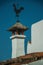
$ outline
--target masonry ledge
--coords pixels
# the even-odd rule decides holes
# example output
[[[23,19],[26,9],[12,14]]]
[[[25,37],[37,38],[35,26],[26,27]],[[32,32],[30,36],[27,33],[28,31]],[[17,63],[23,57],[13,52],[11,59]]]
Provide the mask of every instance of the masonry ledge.
[[[26,36],[24,35],[14,35],[10,37],[10,39],[15,38],[26,38]]]

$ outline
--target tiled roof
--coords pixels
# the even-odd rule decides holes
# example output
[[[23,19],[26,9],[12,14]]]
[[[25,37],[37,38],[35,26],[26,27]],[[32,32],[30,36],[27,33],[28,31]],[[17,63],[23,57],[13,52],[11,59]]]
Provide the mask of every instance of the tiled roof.
[[[10,59],[6,61],[0,62],[0,65],[8,65],[6,64],[10,65],[15,64],[13,65],[17,64],[16,65],[26,64],[36,61],[43,59],[43,52],[35,52],[37,53],[26,54],[28,55],[18,57],[16,58]]]

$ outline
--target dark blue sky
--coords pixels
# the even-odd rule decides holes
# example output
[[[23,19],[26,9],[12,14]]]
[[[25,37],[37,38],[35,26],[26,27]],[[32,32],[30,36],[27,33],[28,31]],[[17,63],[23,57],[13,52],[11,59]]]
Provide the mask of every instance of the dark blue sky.
[[[25,35],[29,37],[28,38],[26,41],[27,43],[27,40],[31,40],[31,25],[36,22],[42,19],[43,19],[43,0],[0,0],[0,61],[3,60],[11,58],[11,51],[12,49],[11,45],[11,41],[9,37],[11,36],[11,33],[6,30],[11,26],[16,23],[16,19],[15,14],[13,9],[13,5],[12,7],[13,3],[18,2],[20,6],[24,6],[24,11],[22,11],[22,13],[20,15],[20,19],[21,23],[29,27],[29,30],[25,32]]]

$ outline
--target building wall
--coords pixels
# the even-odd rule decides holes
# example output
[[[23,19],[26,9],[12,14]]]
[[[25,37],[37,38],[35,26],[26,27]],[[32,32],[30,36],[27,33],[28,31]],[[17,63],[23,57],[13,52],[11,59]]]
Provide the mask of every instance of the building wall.
[[[32,48],[32,52],[43,52],[43,20],[40,21],[32,25],[31,32],[31,36]]]
[[[27,49],[27,53],[38,52],[43,52],[43,20],[40,21],[36,23],[32,24],[31,29],[31,43],[30,45],[28,41]]]
[[[32,44],[28,43],[30,42],[28,40],[27,50],[27,54],[31,53],[32,51]]]

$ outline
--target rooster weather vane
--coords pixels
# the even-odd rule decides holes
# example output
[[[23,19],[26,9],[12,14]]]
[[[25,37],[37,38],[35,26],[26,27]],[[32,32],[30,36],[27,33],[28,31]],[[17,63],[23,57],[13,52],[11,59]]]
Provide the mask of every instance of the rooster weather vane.
[[[24,11],[24,7],[21,6],[20,8],[17,8],[15,4],[13,4],[14,10],[16,14],[16,17],[19,17],[19,13],[20,14],[23,9]]]

